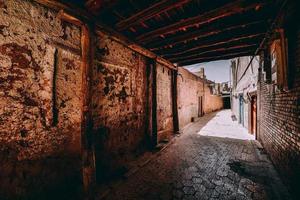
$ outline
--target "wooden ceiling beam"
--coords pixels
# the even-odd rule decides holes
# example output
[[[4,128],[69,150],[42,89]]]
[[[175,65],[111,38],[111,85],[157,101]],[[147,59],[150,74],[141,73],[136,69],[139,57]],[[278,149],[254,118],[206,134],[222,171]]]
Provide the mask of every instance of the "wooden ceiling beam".
[[[184,61],[178,62],[177,63],[178,66],[183,66],[196,64],[206,62],[208,62],[220,60],[225,60],[232,59],[237,57],[248,56],[253,56],[255,52],[255,50],[250,50],[241,52],[227,54],[225,55],[215,56],[201,57],[203,58],[193,59],[194,60],[189,59]]]
[[[183,56],[188,56],[194,54],[198,52],[204,52],[216,49],[225,48],[231,48],[242,45],[247,45],[256,44],[260,42],[263,39],[264,33],[259,33],[261,34],[255,34],[247,36],[235,38],[228,40],[223,40],[220,42],[218,42],[206,44],[201,45],[190,48],[184,51],[182,51],[174,49],[175,53],[171,54],[165,54],[161,53],[160,55],[167,59],[177,58]]]
[[[148,41],[161,35],[172,33],[180,30],[195,26],[199,26],[205,24],[210,23],[217,20],[231,16],[236,14],[241,13],[248,11],[252,9],[256,9],[257,10],[262,7],[265,3],[261,1],[259,3],[259,1],[248,3],[251,1],[243,0],[237,0],[235,1],[230,3],[225,5],[225,6],[206,12],[197,16],[185,19],[169,25],[167,26],[162,27],[152,31],[148,32],[137,37],[136,40],[141,43]]]
[[[129,28],[133,26],[141,23],[155,16],[163,13],[167,11],[183,5],[191,1],[192,0],[179,0],[174,2],[173,0],[162,0],[164,1],[160,1],[145,9],[135,14],[134,14],[128,18],[121,21],[116,24],[116,26],[115,26],[118,31],[122,31]]]
[[[97,21],[95,17],[90,14],[92,13],[87,12],[83,9],[72,7],[63,3],[51,0],[33,0],[36,2],[49,8],[53,9],[57,11],[61,11],[62,10],[72,16],[76,17],[81,20],[84,24],[88,24],[92,21],[96,22],[94,27],[97,34],[101,34],[114,40],[134,51],[141,54],[142,55],[149,58],[154,59],[159,63],[160,63],[166,66],[171,69],[177,70],[177,66],[176,66],[172,63],[171,62],[144,48],[129,39],[103,24]]]
[[[255,30],[258,29],[258,30],[262,29],[266,27],[265,22],[266,24],[265,20],[260,20],[262,21],[257,21],[251,22],[232,25],[225,25],[225,27],[221,28],[218,25],[212,26],[206,29],[201,29],[190,32],[188,32],[184,34],[176,35],[172,37],[164,39],[165,40],[155,42],[151,42],[147,47],[153,50],[160,48],[165,48],[169,46],[173,46],[180,43],[185,42],[192,40],[199,40],[199,39],[220,34],[225,33],[225,32],[231,34],[235,33],[239,30],[244,30],[256,26]],[[249,30],[245,31],[249,33]]]
[[[104,0],[89,0],[85,1],[85,7],[88,8],[89,12],[93,13],[94,15],[98,15],[101,11],[105,9],[109,9],[113,8],[113,7],[117,2],[118,1]]]
[[[239,34],[234,38],[226,36],[227,37],[222,37],[217,39],[213,38],[208,40],[198,40],[184,45],[176,46],[172,48],[155,50],[151,49],[149,50],[153,51],[159,55],[161,55],[167,57],[182,55],[184,54],[193,52],[193,51],[205,48],[223,45],[228,45],[232,43],[239,42],[243,43],[242,42],[246,40],[255,40],[260,38],[264,36],[266,34],[264,32],[260,33],[254,33]]]
[[[215,49],[212,49],[204,51],[200,51],[193,54],[183,56],[179,56],[168,59],[172,62],[179,62],[185,60],[192,59],[190,60],[197,59],[200,57],[211,54],[223,55],[223,54],[225,55],[229,53],[233,53],[247,50],[251,49],[256,48],[258,47],[259,43],[254,43],[256,44],[251,44],[243,45],[245,44],[239,45],[238,45],[226,48],[226,47],[219,48]]]

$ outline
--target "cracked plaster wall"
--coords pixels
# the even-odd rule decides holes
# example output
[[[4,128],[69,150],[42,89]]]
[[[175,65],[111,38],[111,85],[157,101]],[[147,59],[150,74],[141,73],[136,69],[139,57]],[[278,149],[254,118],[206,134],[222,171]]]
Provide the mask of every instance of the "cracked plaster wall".
[[[63,188],[64,183],[67,179],[75,183],[80,175],[80,153],[81,89],[80,28],[57,19],[57,13],[27,0],[0,0],[0,145],[1,156],[0,161],[1,168],[0,177],[0,196],[9,198],[13,198],[31,195],[34,199],[44,191],[48,191],[49,196],[45,199],[55,196],[53,192],[58,190],[65,191],[71,188]]]

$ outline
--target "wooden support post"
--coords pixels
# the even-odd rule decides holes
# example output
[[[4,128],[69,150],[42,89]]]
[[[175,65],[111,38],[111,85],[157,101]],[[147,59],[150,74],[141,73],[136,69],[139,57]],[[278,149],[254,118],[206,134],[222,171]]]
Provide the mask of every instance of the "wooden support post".
[[[153,84],[152,71],[153,73],[152,66],[153,60],[148,58],[147,57],[146,68],[146,110],[145,114],[146,116],[145,133],[146,143],[148,148],[152,148],[152,126],[153,128],[152,121],[153,123],[152,116],[152,90]]]
[[[152,74],[152,135],[152,145],[154,148],[157,144],[157,75],[156,66],[156,62],[155,60],[151,60],[151,65],[150,63]]]
[[[179,131],[179,122],[178,115],[177,98],[177,70],[172,70],[172,105],[173,121],[173,125],[174,133],[178,133]]]
[[[92,67],[93,55],[94,55],[92,41],[92,33],[88,25],[84,23],[80,20],[68,14],[61,10],[58,14],[58,18],[64,20],[81,27],[81,53],[82,81],[82,89],[81,94],[82,98],[81,119],[81,140],[82,148],[81,146],[82,154],[82,174],[83,190],[85,194],[85,199],[92,199],[94,194],[94,189],[96,184],[95,167],[95,160],[93,138],[92,130],[91,107],[90,82],[92,73],[91,71]]]
[[[93,55],[93,51],[91,43],[92,39],[91,29],[90,31],[86,26],[82,26],[82,37],[81,41],[82,45],[82,57],[83,63],[82,61],[83,72],[82,76],[83,84],[82,92],[83,100],[82,126],[82,159],[83,167],[82,165],[83,181],[83,185],[85,194],[88,199],[92,198],[94,190],[96,183],[96,178],[94,149],[92,129],[91,108],[90,104],[91,104],[90,86],[91,74]]]

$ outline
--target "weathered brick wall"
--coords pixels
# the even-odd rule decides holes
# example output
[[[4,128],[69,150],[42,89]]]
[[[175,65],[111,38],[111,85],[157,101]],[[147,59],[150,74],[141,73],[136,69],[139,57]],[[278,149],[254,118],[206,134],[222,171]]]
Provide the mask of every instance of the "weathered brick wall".
[[[177,78],[178,103],[178,107],[179,127],[182,128],[189,123],[190,123],[192,118],[198,117],[202,113],[199,113],[199,105],[200,97],[202,97],[202,104],[203,114],[209,113],[223,108],[223,101],[222,97],[218,96],[212,94],[208,86],[208,83],[187,70],[183,68],[179,68],[178,71],[179,76]]]
[[[263,79],[263,73],[259,73],[260,77],[258,87],[259,111],[258,109],[259,117],[258,138],[261,142],[270,156],[272,160],[281,173],[283,178],[289,185],[294,194],[300,196],[299,188],[300,182],[300,105],[300,30],[298,25],[297,32],[297,38],[288,38],[290,41],[289,45],[293,46],[289,51],[289,67],[294,67],[294,79],[292,88],[287,91],[274,91],[274,85],[265,83]],[[291,73],[289,78],[292,77]]]
[[[222,97],[217,95],[213,95],[207,84],[205,84],[204,91],[205,91],[204,102],[204,112],[205,114],[222,109],[223,107],[223,101]]]
[[[38,198],[43,199],[54,198],[58,191],[63,192],[62,198],[71,194],[67,190],[72,190],[72,194],[76,195],[76,184],[80,178],[80,157],[81,87],[80,28],[61,21],[57,17],[57,13],[26,0],[0,0],[0,156],[0,198],[13,198],[31,195],[30,199]],[[45,196],[39,196],[43,189]]]
[[[101,155],[103,162],[101,167],[104,173],[112,172],[117,166],[121,166],[132,152],[141,146],[145,136],[146,112],[146,89],[147,85],[146,78],[146,58],[115,41],[111,39],[104,33],[96,37],[96,53],[94,62],[92,84],[92,113],[94,134],[100,134],[103,155]]]
[[[177,72],[181,75],[177,77],[178,97],[178,109],[179,123],[179,127],[182,128],[186,125],[191,122],[192,117],[198,117],[199,101],[199,97],[203,97],[203,83],[198,77],[187,70],[183,68],[179,68]]]
[[[172,87],[171,82],[172,73],[170,69],[160,64],[157,64],[156,73],[157,71],[157,121],[158,141],[165,139],[167,139],[173,132],[173,122],[172,103],[172,95],[171,91]]]

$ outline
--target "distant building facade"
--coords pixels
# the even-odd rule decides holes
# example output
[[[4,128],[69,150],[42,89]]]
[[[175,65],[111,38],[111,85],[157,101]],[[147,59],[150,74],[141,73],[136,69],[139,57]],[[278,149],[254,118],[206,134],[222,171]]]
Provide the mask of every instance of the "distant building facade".
[[[252,134],[256,134],[257,120],[256,110],[257,106],[257,86],[258,76],[259,60],[256,56],[250,65],[251,57],[240,57],[232,60],[231,63],[231,76],[232,78],[231,83],[232,87],[231,96],[231,106],[233,118],[236,118],[241,125],[248,129],[248,132]]]

